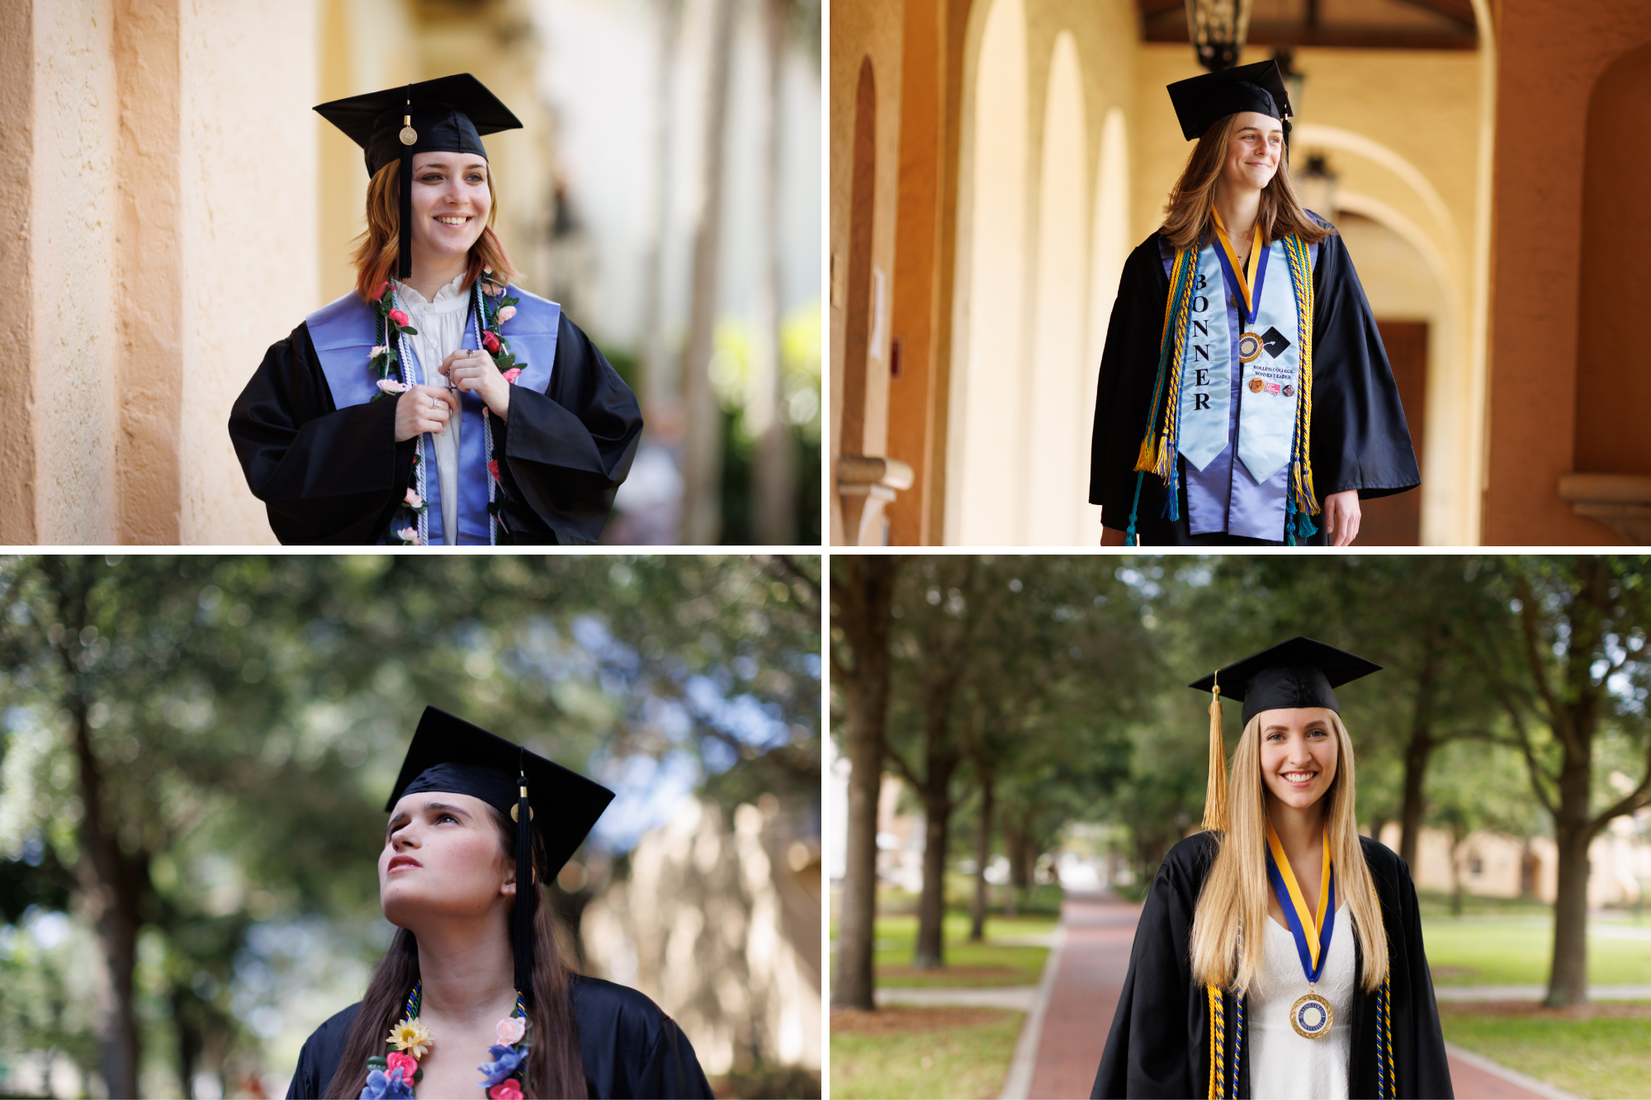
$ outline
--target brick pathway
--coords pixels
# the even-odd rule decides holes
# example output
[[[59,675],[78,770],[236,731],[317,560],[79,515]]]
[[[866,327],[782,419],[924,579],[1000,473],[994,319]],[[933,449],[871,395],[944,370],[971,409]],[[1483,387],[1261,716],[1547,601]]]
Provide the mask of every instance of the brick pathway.
[[[1108,894],[1068,892],[1062,914],[1066,934],[1039,1043],[1029,1094],[1033,1098],[1083,1098],[1089,1096],[1126,973],[1140,907],[1120,902]],[[1535,1091],[1499,1074],[1494,1064],[1475,1058],[1470,1061],[1451,1051],[1450,1064],[1455,1094],[1460,1100],[1518,1100],[1556,1095],[1546,1091]]]

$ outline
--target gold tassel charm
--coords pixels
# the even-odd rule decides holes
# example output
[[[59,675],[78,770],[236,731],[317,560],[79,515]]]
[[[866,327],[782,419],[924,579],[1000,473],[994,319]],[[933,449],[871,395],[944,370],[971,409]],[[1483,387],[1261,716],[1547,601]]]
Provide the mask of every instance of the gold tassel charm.
[[[1210,746],[1209,773],[1202,829],[1209,831],[1225,831],[1227,827],[1227,792],[1228,786],[1224,745],[1221,727],[1220,692],[1217,681],[1212,689],[1212,700],[1209,706],[1210,726]]]

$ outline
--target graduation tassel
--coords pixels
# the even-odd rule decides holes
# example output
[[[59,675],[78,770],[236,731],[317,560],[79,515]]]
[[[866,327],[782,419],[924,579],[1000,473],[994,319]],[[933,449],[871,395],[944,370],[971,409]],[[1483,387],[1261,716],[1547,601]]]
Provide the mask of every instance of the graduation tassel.
[[[1221,726],[1220,694],[1218,683],[1212,689],[1212,700],[1209,706],[1210,726],[1210,749],[1209,772],[1205,809],[1201,827],[1208,831],[1225,831],[1227,827],[1227,780],[1225,754]]]
[[[519,760],[519,799],[511,814],[516,820],[516,874],[517,890],[513,913],[515,984],[517,991],[531,999],[534,958],[533,927],[539,891],[532,875],[531,817],[525,768],[525,749]]]

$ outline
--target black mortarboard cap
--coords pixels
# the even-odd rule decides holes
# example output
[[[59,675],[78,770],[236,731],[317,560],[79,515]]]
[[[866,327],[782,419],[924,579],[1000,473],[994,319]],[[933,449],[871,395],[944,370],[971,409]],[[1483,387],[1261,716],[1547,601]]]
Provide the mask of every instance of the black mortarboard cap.
[[[547,856],[547,874],[554,877],[573,855],[615,795],[605,787],[528,750],[439,709],[426,706],[385,809],[388,813],[405,794],[433,791],[465,794],[482,800],[516,819],[516,895],[513,928],[516,987],[530,998],[533,963],[532,923],[538,900],[538,890],[533,887],[530,826],[538,831]]]
[[[1167,88],[1186,139],[1192,140],[1202,136],[1217,120],[1242,111],[1255,111],[1283,121],[1286,136],[1290,128],[1288,118],[1292,113],[1281,72],[1275,59],[1205,74],[1170,84]]]
[[[481,135],[523,127],[515,115],[474,76],[464,73],[408,84],[321,104],[313,108],[363,148],[370,177],[390,162],[400,158],[400,245],[398,278],[410,278],[411,196],[411,161],[414,153],[429,151],[472,153],[487,158]]]
[[[1243,720],[1246,725],[1254,715],[1264,710],[1284,708],[1323,707],[1340,713],[1333,688],[1380,670],[1381,666],[1328,644],[1302,636],[1296,637],[1243,659],[1189,685],[1196,690],[1210,692],[1218,683],[1221,695],[1243,702]]]

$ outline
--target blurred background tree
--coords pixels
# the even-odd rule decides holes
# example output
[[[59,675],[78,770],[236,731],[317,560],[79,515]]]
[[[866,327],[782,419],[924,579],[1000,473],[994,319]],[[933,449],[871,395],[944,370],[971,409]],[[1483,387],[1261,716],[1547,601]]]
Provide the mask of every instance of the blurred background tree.
[[[586,900],[625,870],[623,855],[691,794],[727,809],[771,795],[803,839],[819,833],[819,561],[783,558],[157,557],[33,557],[0,561],[0,965],[0,1058],[36,1058],[52,1074],[58,1057],[102,1078],[110,1095],[259,1090],[280,1083],[308,1030],[358,996],[366,967],[388,939],[377,909],[375,869],[385,798],[421,708],[436,704],[608,783],[620,796],[549,896],[574,926]]]

